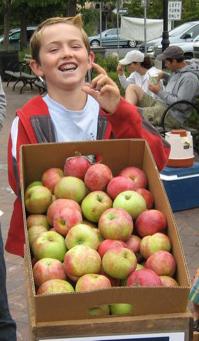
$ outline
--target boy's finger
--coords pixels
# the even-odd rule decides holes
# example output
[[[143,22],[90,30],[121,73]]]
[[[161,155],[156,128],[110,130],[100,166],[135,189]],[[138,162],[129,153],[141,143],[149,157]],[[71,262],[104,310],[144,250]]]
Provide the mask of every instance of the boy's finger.
[[[99,65],[95,63],[92,63],[93,70],[94,68],[95,70],[98,74],[102,74],[107,75],[106,71]]]

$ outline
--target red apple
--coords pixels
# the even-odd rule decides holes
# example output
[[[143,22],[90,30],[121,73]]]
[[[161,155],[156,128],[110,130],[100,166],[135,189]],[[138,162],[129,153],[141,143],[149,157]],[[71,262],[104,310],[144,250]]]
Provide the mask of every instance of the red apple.
[[[70,249],[70,250],[66,252],[64,259],[64,268],[66,273],[68,277],[75,281],[77,279],[85,274],[92,273],[99,273],[101,269],[101,258],[97,251],[85,245],[81,244],[82,245],[77,245]]]
[[[27,226],[28,230],[31,226],[36,225],[41,225],[47,228],[46,229],[50,228],[49,227],[49,224],[47,218],[47,216],[42,214],[30,214],[27,218]]]
[[[156,209],[151,209],[143,212],[138,216],[135,222],[135,224],[136,230],[139,236],[143,237],[149,235],[151,235],[157,232],[161,232],[165,230],[167,225],[167,221],[166,217],[163,212],[160,211]]]
[[[92,222],[98,222],[101,215],[105,210],[111,207],[112,207],[112,201],[110,197],[105,192],[101,191],[94,191],[87,194],[87,195],[83,200],[81,204],[81,208],[83,213],[83,216],[88,220]]]
[[[100,232],[103,237],[103,238],[108,239],[120,240],[124,241],[128,240],[133,230],[133,221],[131,216],[128,212],[121,208],[110,208],[106,210],[101,214],[101,215],[98,222],[98,227]]]
[[[170,252],[166,251],[157,251],[148,258],[145,263],[145,267],[152,270],[158,274],[160,276],[162,275],[173,276],[176,270],[176,262],[174,257]]]
[[[25,205],[27,212],[34,214],[42,214],[46,212],[48,208],[52,201],[52,195],[50,191],[47,187],[41,185],[37,185],[31,187],[25,191]]]
[[[96,250],[97,250],[98,247],[100,243],[99,238],[95,231],[95,228],[90,227],[89,225],[83,224],[77,224],[71,228],[68,232],[66,236],[65,241],[67,248],[70,249],[75,246],[78,245],[82,245],[80,244],[86,245]]]
[[[70,199],[57,199],[52,202],[47,211],[47,218],[50,225],[54,225],[53,224],[54,215],[58,213],[61,209],[66,207],[69,208],[76,210],[76,209],[79,210],[80,213],[81,211],[80,205],[75,201]]]
[[[125,242],[120,240],[116,240],[106,239],[104,240],[103,240],[100,244],[98,248],[98,253],[100,254],[101,258],[102,258],[106,251],[111,248],[114,247],[112,248],[119,247],[127,247]]]
[[[146,236],[141,239],[140,248],[140,252],[142,256],[146,259],[151,255],[156,252],[161,250],[170,251],[171,249],[171,243],[169,238],[166,234],[159,232],[156,233],[152,235]]]
[[[64,236],[66,236],[68,232],[73,226],[82,222],[82,216],[81,212],[77,209],[73,209],[68,207],[64,207],[54,215],[53,224],[53,226],[57,232]]]
[[[106,165],[101,163],[97,163],[90,166],[87,171],[84,178],[84,181],[87,187],[90,191],[103,191],[105,190],[107,185],[112,178],[113,177],[111,169]]]
[[[161,281],[163,286],[168,287],[178,287],[179,285],[177,281],[173,278],[169,276],[163,276],[165,275],[161,276],[160,277]]]
[[[113,203],[113,207],[116,208],[122,208],[128,212],[132,217],[134,219],[138,217],[142,212],[146,210],[146,203],[144,199],[141,194],[140,194],[135,191],[129,190],[130,191],[125,191],[118,194],[116,198],[114,199]]]
[[[54,188],[58,181],[63,177],[63,173],[62,169],[58,168],[48,168],[42,175],[42,184],[46,187],[52,192],[54,191]]]
[[[82,155],[77,155],[79,156],[69,157],[65,160],[64,169],[64,175],[67,176],[72,176],[77,177],[83,180],[86,172],[89,167],[90,167],[91,163],[88,158]]]
[[[34,257],[38,260],[44,258],[54,258],[63,261],[65,253],[66,253],[66,247],[64,237],[62,236],[58,233],[54,231],[46,231],[48,232],[44,232],[37,238],[36,238],[32,245],[32,250]]]
[[[131,235],[127,241],[126,242],[126,246],[136,254],[137,253],[140,251],[140,246],[141,238],[139,236],[135,235]]]
[[[116,248],[111,248],[107,250],[102,259],[102,265],[104,272],[114,278],[123,279],[127,278],[130,273],[135,270],[137,264],[137,260],[135,254],[130,250],[124,247],[114,247]]]
[[[39,260],[34,264],[33,269],[33,275],[34,281],[36,286],[39,286],[46,281],[50,279],[65,279],[66,277],[64,270],[63,263],[56,259],[50,258],[44,258]]]
[[[155,287],[162,286],[162,283],[160,277],[152,270],[144,268],[135,271],[130,274],[127,280],[127,286],[132,287],[138,287],[142,286],[149,287]]]
[[[70,293],[74,292],[74,288],[73,287],[70,283],[65,280],[59,279],[51,279],[47,281],[46,281],[38,288],[37,293],[39,295],[46,295],[62,293]]]
[[[135,183],[129,178],[122,176],[116,176],[111,179],[108,184],[107,187],[106,191],[111,198],[114,199],[120,193],[127,190],[135,190],[136,188]]]
[[[111,283],[109,279],[105,276],[101,274],[86,274],[82,276],[78,279],[78,280],[75,287],[75,291],[80,292],[91,291],[101,289],[109,288],[111,287]]]
[[[142,195],[146,202],[147,209],[152,209],[154,205],[154,198],[152,192],[145,188],[138,188],[136,191],[140,194]]]
[[[133,166],[128,166],[121,170],[119,174],[120,176],[124,176],[129,178],[134,182],[135,186],[134,190],[142,187],[145,188],[147,187],[147,177],[145,173],[141,168]]]
[[[56,197],[57,198],[61,198],[70,199],[80,203],[87,193],[87,189],[84,182],[80,179],[76,177],[70,176],[64,176],[59,180],[54,189],[54,193]]]

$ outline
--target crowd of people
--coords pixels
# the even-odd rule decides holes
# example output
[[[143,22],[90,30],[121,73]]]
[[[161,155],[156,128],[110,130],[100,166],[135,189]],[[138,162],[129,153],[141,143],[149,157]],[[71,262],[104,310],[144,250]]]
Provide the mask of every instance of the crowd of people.
[[[94,62],[94,56],[90,48],[88,38],[83,28],[81,15],[69,18],[59,17],[47,19],[38,26],[31,39],[30,45],[32,58],[30,62],[30,66],[34,74],[45,79],[47,90],[46,94],[37,96],[28,101],[22,108],[18,109],[12,124],[8,144],[8,173],[9,183],[16,195],[10,226],[5,247],[7,251],[16,255],[23,256],[24,244],[25,240],[24,236],[19,178],[19,152],[21,144],[27,144],[47,142],[61,142],[119,138],[143,138],[148,141],[159,171],[167,164],[170,150],[169,144],[163,139],[154,126],[155,121],[172,101],[186,98],[192,101],[199,89],[199,81],[195,65],[188,65],[180,48],[175,46],[168,47],[161,56],[167,68],[172,72],[168,75],[155,68],[149,57],[136,50],[127,53],[125,57],[119,61],[117,71],[119,79],[125,90],[125,98],[121,98],[119,88],[102,67]],[[4,311],[6,319],[6,325],[12,330],[13,336],[3,340],[15,340],[16,326],[10,315],[7,300],[4,256],[2,243],[0,243],[0,281],[1,296],[0,303],[0,335],[4,324]],[[2,127],[6,111],[5,96],[1,85],[0,90],[0,123]],[[87,72],[92,69],[96,70],[97,76],[89,83],[85,82]],[[175,113],[174,118],[181,121],[183,112],[179,111]],[[198,296],[195,302],[195,294],[189,297],[194,303],[198,304]],[[126,78],[125,71],[126,66],[130,75]],[[166,87],[161,80],[167,77]]]

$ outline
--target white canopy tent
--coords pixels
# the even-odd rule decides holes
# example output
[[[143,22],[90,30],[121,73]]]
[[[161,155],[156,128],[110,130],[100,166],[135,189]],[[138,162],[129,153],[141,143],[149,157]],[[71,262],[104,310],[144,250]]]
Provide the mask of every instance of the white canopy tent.
[[[129,17],[121,16],[121,30],[120,28],[121,36],[123,37],[130,40],[143,41],[145,40],[144,33],[144,18]],[[146,39],[147,41],[153,39],[161,37],[163,30],[163,19],[146,19]],[[170,21],[168,24],[170,31]]]

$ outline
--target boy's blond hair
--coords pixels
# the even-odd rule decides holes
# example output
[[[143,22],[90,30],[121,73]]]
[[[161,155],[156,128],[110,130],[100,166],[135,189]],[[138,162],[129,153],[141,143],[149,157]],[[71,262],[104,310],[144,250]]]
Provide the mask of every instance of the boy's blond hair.
[[[90,51],[90,46],[87,34],[86,33],[83,28],[83,23],[82,18],[80,14],[77,15],[73,17],[55,17],[49,18],[44,21],[40,24],[39,24],[37,28],[33,34],[30,40],[30,44],[31,54],[32,58],[36,60],[38,63],[40,62],[39,55],[40,50],[41,46],[41,37],[43,29],[47,27],[48,26],[60,23],[64,23],[75,26],[81,31],[83,40],[84,43],[88,52]]]

